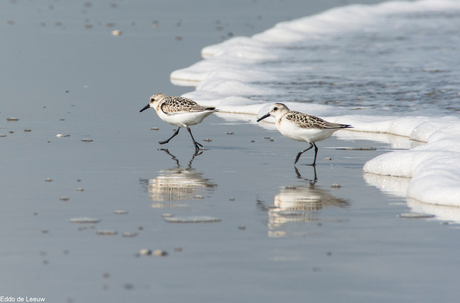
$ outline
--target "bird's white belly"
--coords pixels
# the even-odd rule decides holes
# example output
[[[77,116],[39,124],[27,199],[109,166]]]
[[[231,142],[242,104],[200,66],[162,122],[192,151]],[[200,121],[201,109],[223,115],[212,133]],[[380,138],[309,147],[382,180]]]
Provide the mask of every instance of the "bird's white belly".
[[[281,134],[289,138],[297,141],[310,142],[315,142],[324,140],[330,137],[337,129],[328,129],[306,128],[302,128],[298,126],[298,125],[287,120],[285,120],[280,124],[277,123],[277,127]]]
[[[213,113],[213,111],[193,112],[180,112],[173,114],[165,114],[159,110],[158,115],[163,121],[164,121],[172,125],[183,127],[194,125],[198,124],[202,122],[204,118]]]

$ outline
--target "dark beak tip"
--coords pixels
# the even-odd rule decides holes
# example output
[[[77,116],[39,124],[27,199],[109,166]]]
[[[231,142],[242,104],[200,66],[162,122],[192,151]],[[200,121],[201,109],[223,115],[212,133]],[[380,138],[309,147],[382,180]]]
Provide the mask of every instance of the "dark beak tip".
[[[149,103],[148,105],[147,105],[143,108],[139,111],[142,112],[150,107]]]
[[[270,114],[267,114],[263,116],[256,120],[256,122],[259,122],[264,119],[270,116]]]

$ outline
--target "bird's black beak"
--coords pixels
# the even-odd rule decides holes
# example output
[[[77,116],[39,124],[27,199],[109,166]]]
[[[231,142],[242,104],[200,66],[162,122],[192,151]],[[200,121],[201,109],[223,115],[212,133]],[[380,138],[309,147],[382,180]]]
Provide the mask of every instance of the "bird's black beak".
[[[270,116],[270,113],[268,113],[266,114],[260,118],[256,120],[258,121],[256,122],[259,122],[264,119]]]
[[[150,104],[147,104],[145,107],[140,110],[140,112],[141,112],[149,108],[150,106]]]

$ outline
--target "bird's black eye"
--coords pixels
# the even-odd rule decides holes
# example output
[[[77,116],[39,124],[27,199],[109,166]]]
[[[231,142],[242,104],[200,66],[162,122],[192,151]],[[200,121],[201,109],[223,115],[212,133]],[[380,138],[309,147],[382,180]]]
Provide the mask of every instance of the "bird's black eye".
[[[274,111],[278,110],[278,107],[274,107],[273,110]]]

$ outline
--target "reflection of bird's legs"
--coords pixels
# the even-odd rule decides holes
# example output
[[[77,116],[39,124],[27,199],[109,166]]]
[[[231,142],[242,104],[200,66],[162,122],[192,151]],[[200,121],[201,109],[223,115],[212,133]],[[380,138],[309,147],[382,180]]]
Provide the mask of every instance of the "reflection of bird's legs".
[[[312,162],[311,166],[315,166],[316,164],[316,160],[317,156],[318,148],[314,142],[309,142],[310,144],[310,146],[306,149],[298,153],[295,160],[295,164],[297,163],[301,155],[305,152],[309,150],[314,147],[315,149],[315,154],[313,164]]]
[[[188,167],[191,168],[192,163],[196,157],[202,154],[204,152],[196,149],[195,152],[192,157],[190,161]],[[169,155],[176,162],[179,169],[180,165],[179,161],[175,156],[170,153],[168,149],[159,149],[157,150],[163,151]]]
[[[193,154],[191,161],[190,159],[188,167],[191,168],[192,162],[194,161],[195,157],[196,157],[202,154],[203,152],[203,151],[196,149],[194,155]]]
[[[310,185],[314,185],[317,181],[317,177],[316,166],[313,166],[314,174],[314,180],[307,179],[302,177],[302,176],[296,166],[294,166],[295,170],[295,172],[297,176],[298,179],[302,179],[307,181],[310,182]]]
[[[187,125],[186,127],[187,129],[190,134],[191,137],[195,146],[196,151],[197,151],[201,148],[203,148],[203,145],[199,144],[201,143],[196,142],[192,134],[191,130]]]
[[[180,165],[179,161],[175,156],[170,153],[168,149],[158,149],[158,150],[166,152],[174,161],[176,161],[178,167],[180,167]]]
[[[168,139],[163,141],[158,141],[159,144],[165,144],[167,143],[179,133],[180,127],[178,127],[178,128],[174,134]]]

